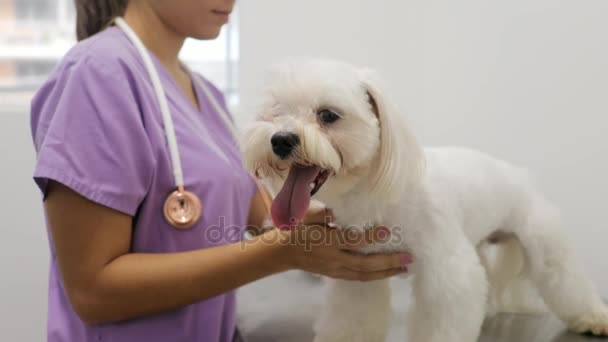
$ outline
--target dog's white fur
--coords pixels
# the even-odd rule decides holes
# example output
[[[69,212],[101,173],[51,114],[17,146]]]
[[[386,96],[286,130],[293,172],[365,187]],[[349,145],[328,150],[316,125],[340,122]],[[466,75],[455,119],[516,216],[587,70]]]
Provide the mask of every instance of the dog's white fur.
[[[414,305],[407,326],[411,342],[476,341],[489,303],[499,304],[504,289],[524,271],[548,308],[577,332],[589,331],[608,336],[608,310],[578,263],[568,240],[562,233],[557,211],[535,188],[524,170],[475,151],[462,148],[420,148],[398,111],[379,84],[372,71],[339,62],[315,60],[283,64],[276,67],[256,121],[244,134],[243,147],[248,166],[276,190],[280,187],[292,162],[314,163],[335,173],[314,197],[332,208],[339,226],[365,228],[378,223],[392,228],[391,242],[364,249],[363,253],[406,251],[413,252],[416,261],[412,264]],[[327,304],[316,325],[316,341],[384,341],[390,317],[389,287],[387,281],[361,282],[329,280]],[[289,160],[281,160],[273,154],[269,138],[278,131],[289,131],[300,135],[301,145]],[[487,239],[496,232],[513,237],[503,239],[503,258],[489,258]],[[320,124],[316,112],[329,107],[341,115],[341,119],[331,124]]]

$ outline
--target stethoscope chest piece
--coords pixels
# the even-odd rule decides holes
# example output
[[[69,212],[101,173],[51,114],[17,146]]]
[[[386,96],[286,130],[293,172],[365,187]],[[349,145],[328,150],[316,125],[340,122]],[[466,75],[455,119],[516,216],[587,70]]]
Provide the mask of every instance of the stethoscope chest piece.
[[[178,229],[190,229],[197,223],[200,218],[202,210],[202,205],[198,197],[194,194],[192,192],[186,191],[182,188],[179,189],[171,193],[167,198],[164,205],[164,209],[163,209],[165,218],[169,224]]]

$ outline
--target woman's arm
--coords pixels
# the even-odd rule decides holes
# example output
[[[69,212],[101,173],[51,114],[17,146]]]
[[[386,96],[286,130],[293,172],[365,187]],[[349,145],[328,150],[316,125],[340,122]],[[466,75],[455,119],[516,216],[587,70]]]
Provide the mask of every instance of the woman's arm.
[[[281,246],[259,244],[247,246],[246,250],[239,243],[220,247],[173,254],[149,254],[129,253],[131,238],[131,217],[87,200],[62,184],[54,183],[50,185],[45,207],[51,229],[55,251],[67,293],[75,310],[83,320],[89,323],[98,323],[122,320],[173,309],[212,297],[258,279],[288,269],[278,256]]]
[[[248,219],[248,226],[257,230],[261,231],[265,218],[268,213],[268,209],[267,209],[260,191],[256,191],[256,193],[252,199]]]
[[[162,254],[130,253],[131,235],[131,217],[89,201],[70,189],[58,183],[50,183],[45,206],[59,267],[67,293],[74,309],[84,321],[93,324],[125,320],[178,308],[212,297],[269,275],[294,268],[299,268],[314,272],[347,279],[372,280],[403,272],[401,255],[360,256],[342,251],[349,245],[334,243],[307,249],[301,241],[290,241],[291,233],[274,230],[267,232],[256,241],[238,243],[219,247],[180,253]]]

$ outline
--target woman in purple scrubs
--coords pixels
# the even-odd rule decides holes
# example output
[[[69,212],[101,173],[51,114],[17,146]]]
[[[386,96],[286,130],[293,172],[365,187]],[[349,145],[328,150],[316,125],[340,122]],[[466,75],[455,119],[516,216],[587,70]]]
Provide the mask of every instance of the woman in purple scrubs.
[[[366,256],[355,255],[344,251],[373,241],[372,234],[356,245],[339,243],[338,231],[324,226],[315,231],[334,243],[313,245],[305,249],[312,228],[289,232],[270,230],[250,242],[240,241],[242,230],[247,225],[261,226],[265,213],[265,206],[253,180],[241,166],[241,157],[230,131],[195,78],[181,67],[177,57],[186,37],[214,40],[228,19],[235,0],[77,0],[79,42],[67,55],[33,99],[31,125],[38,157],[34,177],[43,194],[52,258],[49,284],[48,341],[101,341],[124,342],[184,341],[227,342],[238,339],[235,323],[235,289],[260,278],[288,270],[299,269],[342,279],[373,280],[404,272],[412,257],[402,254]],[[151,53],[172,113],[187,190],[195,193],[202,203],[202,216],[191,229],[175,229],[163,216],[163,205],[167,195],[175,189],[172,166],[159,105],[142,57],[123,31],[112,25],[112,19],[121,15]],[[213,97],[225,107],[221,92],[201,78]],[[323,213],[310,213],[307,222],[323,222]]]

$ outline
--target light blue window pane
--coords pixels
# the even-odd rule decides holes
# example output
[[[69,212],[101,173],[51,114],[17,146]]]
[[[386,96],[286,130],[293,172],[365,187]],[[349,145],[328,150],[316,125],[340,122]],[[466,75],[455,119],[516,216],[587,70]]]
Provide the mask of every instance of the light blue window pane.
[[[10,110],[14,108],[22,109],[28,106],[32,95],[47,77],[50,72],[67,51],[75,44],[75,13],[73,0],[0,0],[0,101],[3,105],[0,111]],[[202,74],[216,84],[225,94],[230,104],[234,104],[238,101],[237,90],[238,40],[237,13],[234,13],[230,23],[223,29],[219,38],[211,41],[203,41],[187,40],[181,57],[192,69]]]

